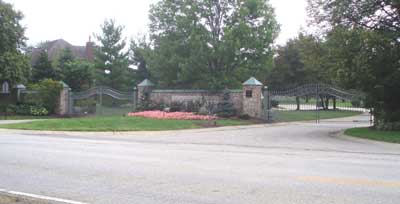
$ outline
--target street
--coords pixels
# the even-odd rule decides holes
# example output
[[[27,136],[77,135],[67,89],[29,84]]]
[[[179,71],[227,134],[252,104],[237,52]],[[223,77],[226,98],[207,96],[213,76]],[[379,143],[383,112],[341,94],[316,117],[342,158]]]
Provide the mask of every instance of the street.
[[[70,200],[84,203],[117,204],[145,203],[158,204],[175,203],[190,204],[256,204],[294,204],[310,203],[317,204],[400,204],[400,145],[376,142],[346,137],[341,134],[344,129],[357,126],[368,126],[368,122],[355,122],[358,118],[350,120],[323,122],[318,125],[310,122],[225,128],[159,132],[145,132],[118,134],[106,133],[90,134],[78,133],[72,134],[60,133],[56,134],[21,131],[0,130],[0,189],[22,192]]]

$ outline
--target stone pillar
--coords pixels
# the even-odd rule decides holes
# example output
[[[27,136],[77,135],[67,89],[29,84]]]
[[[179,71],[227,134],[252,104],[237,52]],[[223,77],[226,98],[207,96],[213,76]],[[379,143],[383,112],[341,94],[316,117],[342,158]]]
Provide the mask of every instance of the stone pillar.
[[[243,114],[247,114],[251,117],[260,119],[264,117],[263,110],[263,84],[253,77],[250,78],[250,79],[246,81],[243,85]]]
[[[22,101],[22,96],[21,98],[22,92],[26,90],[26,87],[22,84],[18,84],[14,86],[14,88],[16,91],[16,99],[17,103],[23,102]]]
[[[151,93],[155,85],[150,81],[150,80],[146,79],[139,84],[138,84],[137,88],[138,94],[137,93],[138,98],[137,100],[140,105],[142,99],[146,98],[146,95],[148,95],[148,97],[150,97],[150,93]],[[147,99],[151,100],[150,99],[150,98]]]
[[[59,102],[59,106],[57,110],[56,114],[62,116],[68,115],[71,112],[69,111],[70,105],[70,89],[68,85],[63,82],[59,82],[62,84],[63,88],[60,93]]]

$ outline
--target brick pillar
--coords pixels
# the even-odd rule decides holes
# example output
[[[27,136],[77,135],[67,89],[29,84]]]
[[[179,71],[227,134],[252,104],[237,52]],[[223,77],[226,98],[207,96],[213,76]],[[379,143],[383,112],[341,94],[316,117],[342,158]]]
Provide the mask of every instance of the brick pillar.
[[[251,117],[260,119],[264,117],[263,110],[263,84],[253,77],[252,77],[243,84],[243,114],[247,114]]]
[[[68,85],[63,82],[59,82],[63,85],[63,88],[60,93],[59,102],[59,106],[57,110],[56,114],[62,116],[68,115],[70,110],[70,89]]]
[[[150,94],[154,88],[155,85],[150,81],[151,80],[146,79],[145,80],[141,82],[141,83],[137,85],[137,87],[138,95],[137,93],[138,98],[137,100],[140,105],[140,103],[142,98],[144,98],[146,94]]]

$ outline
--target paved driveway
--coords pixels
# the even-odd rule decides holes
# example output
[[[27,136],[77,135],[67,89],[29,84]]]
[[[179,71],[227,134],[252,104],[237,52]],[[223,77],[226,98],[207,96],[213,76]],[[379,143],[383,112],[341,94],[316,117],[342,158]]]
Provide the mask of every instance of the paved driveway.
[[[29,193],[90,203],[195,203],[237,204],[246,203],[270,203],[285,204],[300,203],[343,204],[352,203],[373,204],[377,203],[396,204],[400,203],[400,146],[343,137],[338,133],[349,127],[369,125],[367,122],[351,122],[360,118],[329,121],[318,125],[311,123],[296,123],[280,125],[260,125],[256,126],[183,131],[130,133],[122,134],[99,133],[83,135],[82,133],[64,134],[0,131],[0,188]]]

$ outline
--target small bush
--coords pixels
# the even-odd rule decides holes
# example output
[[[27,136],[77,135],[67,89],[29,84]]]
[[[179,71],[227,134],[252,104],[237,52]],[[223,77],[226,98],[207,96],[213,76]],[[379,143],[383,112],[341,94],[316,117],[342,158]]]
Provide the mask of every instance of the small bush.
[[[47,109],[43,107],[37,106],[31,106],[30,110],[30,114],[33,116],[47,116],[49,113]]]
[[[38,107],[43,107],[50,113],[55,113],[57,110],[59,103],[59,101],[60,93],[63,87],[61,83],[57,81],[55,81],[51,79],[47,79],[43,80],[38,83],[30,85],[29,88],[34,91],[36,91],[37,92],[33,94],[29,94],[26,98],[26,103],[31,104]]]
[[[252,118],[247,114],[243,114],[239,116],[239,119],[244,120],[249,120]]]
[[[275,100],[271,100],[271,107],[276,108],[279,106],[279,101]]]

